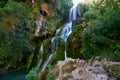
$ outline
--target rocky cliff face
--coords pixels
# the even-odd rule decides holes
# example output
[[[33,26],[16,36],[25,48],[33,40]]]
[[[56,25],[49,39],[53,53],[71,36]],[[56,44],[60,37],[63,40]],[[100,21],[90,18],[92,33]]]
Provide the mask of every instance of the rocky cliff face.
[[[119,72],[117,71],[115,72],[115,68],[115,66],[117,67],[116,70],[119,66],[120,68],[120,63],[107,61],[106,59],[98,60],[100,59],[93,59],[86,61],[87,60],[74,59],[68,58],[68,59],[63,61],[59,61],[55,67],[48,72],[47,78],[49,78],[51,80],[115,80],[119,77],[116,77],[115,78],[114,72],[115,74],[116,73],[116,76],[119,74]],[[40,76],[38,75],[39,76],[38,79],[39,80],[41,80],[42,78],[40,79]]]

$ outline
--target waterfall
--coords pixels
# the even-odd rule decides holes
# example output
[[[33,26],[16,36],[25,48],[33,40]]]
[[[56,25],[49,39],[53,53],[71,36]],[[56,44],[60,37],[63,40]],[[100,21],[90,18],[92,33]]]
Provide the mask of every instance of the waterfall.
[[[71,21],[76,20],[77,16],[77,5],[73,5],[72,9],[71,7],[69,14],[70,12],[69,17],[69,21]]]
[[[65,45],[64,55],[66,60],[67,58],[66,45],[67,39],[72,32],[72,21],[70,22],[65,24],[65,26],[64,26],[61,34],[60,37],[60,38],[64,41]]]
[[[57,43],[56,40],[58,37],[57,36],[60,31],[60,29],[56,30],[56,36],[52,38],[51,43],[51,54],[50,55],[44,63],[41,69],[41,71],[44,71],[47,66],[47,65],[55,53],[58,45],[58,41]]]
[[[42,44],[39,51],[40,59],[37,67],[37,71],[38,71],[42,63],[43,59],[42,55],[43,57],[43,44]]]
[[[73,5],[69,12],[69,22],[65,24],[62,30],[62,32],[60,36],[61,39],[64,40],[65,46],[64,55],[66,60],[67,58],[66,45],[67,40],[69,36],[72,32],[73,29],[72,22],[73,21],[77,19],[77,13],[80,11],[76,9],[79,8],[78,5]]]
[[[65,59],[67,59],[66,45],[67,40],[69,36],[72,32],[73,28],[72,23],[72,21],[76,20],[77,16],[77,6],[79,5],[75,5],[70,9],[69,14],[69,22],[67,23],[63,26],[56,30],[56,35],[52,38],[51,43],[51,53],[42,66],[41,71],[44,71],[47,65],[53,56],[55,54],[58,47],[58,41],[60,38],[63,42],[64,40],[65,45],[64,54]]]
[[[41,68],[42,73],[45,69],[47,65],[53,56],[53,54],[50,54],[50,55],[46,61],[43,65],[42,70]]]

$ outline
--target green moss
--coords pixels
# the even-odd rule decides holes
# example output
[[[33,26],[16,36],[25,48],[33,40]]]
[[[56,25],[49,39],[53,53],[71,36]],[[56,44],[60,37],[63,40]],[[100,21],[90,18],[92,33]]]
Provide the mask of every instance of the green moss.
[[[43,71],[45,72],[38,72],[37,79],[38,80],[46,80],[47,74],[48,76],[48,70]]]
[[[56,26],[56,30],[57,29],[63,25],[61,21],[60,21],[54,26]]]
[[[49,72],[46,77],[46,80],[53,80],[53,74]]]
[[[35,50],[35,51],[28,55],[27,70],[33,69],[31,68],[36,67],[37,67],[37,65],[39,61],[40,58],[39,55],[40,57],[39,52],[41,44],[41,41],[37,46]]]
[[[36,68],[32,68],[26,76],[26,80],[36,80],[37,73],[37,69]]]
[[[51,53],[51,39],[53,38],[48,38],[50,39],[46,39],[43,43],[43,54],[44,52],[43,57],[43,62],[46,60]]]
[[[65,56],[64,55],[64,46],[65,48],[64,42],[60,41],[59,46],[58,44],[58,48],[56,52],[50,62],[50,64],[56,64],[58,62],[56,61],[63,60],[64,60]]]
[[[82,54],[80,54],[80,52],[82,45],[81,38],[82,32],[84,28],[87,24],[82,20],[81,21],[77,21],[79,22],[75,25],[74,26],[73,32],[72,32],[67,41],[67,51],[68,55],[67,53],[68,57],[77,58],[83,58]]]
[[[113,76],[114,77],[118,79],[116,80],[119,80],[120,78],[120,65],[114,64],[115,65],[111,65],[106,68],[108,72],[109,76]]]

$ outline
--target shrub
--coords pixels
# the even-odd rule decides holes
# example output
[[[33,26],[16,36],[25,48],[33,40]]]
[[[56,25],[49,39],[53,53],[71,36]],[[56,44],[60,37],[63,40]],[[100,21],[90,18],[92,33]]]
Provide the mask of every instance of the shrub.
[[[9,18],[13,20],[15,22],[11,23],[13,24],[7,27],[12,27],[10,26],[15,27],[19,27],[17,26],[21,27],[25,26],[24,27],[28,26],[30,29],[32,26],[31,27],[29,26],[31,23],[33,19],[33,13],[32,15],[30,8],[29,10],[28,6],[23,3],[18,2],[10,0],[9,0],[6,5],[2,8],[0,8],[0,16],[2,16],[2,20],[0,20],[0,23],[6,23],[4,22],[10,23],[10,22]],[[3,28],[4,25],[1,25],[0,28],[4,29],[4,26]]]
[[[53,80],[53,74],[49,72],[46,77],[46,80]]]
[[[5,5],[7,1],[6,0],[4,1],[0,1],[0,7],[4,7],[4,5]]]
[[[25,63],[27,62],[22,60],[24,55],[29,52],[29,48],[28,45],[29,47],[30,35],[31,31],[28,32],[27,29],[31,30],[32,26],[32,20],[33,16],[30,10],[25,4],[10,0],[9,0],[6,5],[2,8],[0,8],[0,18],[1,16],[0,23],[0,67],[2,68],[6,68],[3,66],[7,66],[9,65],[8,69],[11,68],[9,69],[14,69],[18,67],[22,67],[17,65],[25,64],[23,65],[27,64]],[[20,64],[17,64],[18,63]]]
[[[108,66],[106,66],[105,69],[108,73],[109,76],[113,76],[114,77],[118,80],[120,79],[120,68],[119,70],[120,66],[120,65],[114,64]]]
[[[32,68],[26,76],[26,80],[36,80],[37,73],[37,69],[36,68]]]
[[[82,48],[81,52],[84,56],[84,57],[88,59],[89,58],[97,56],[99,56],[107,58],[111,60],[118,61],[120,61],[119,59],[120,57],[120,40],[119,42],[120,36],[120,9],[119,9],[120,7],[116,8],[116,5],[111,5],[113,6],[105,6],[105,12],[101,15],[98,16],[100,17],[96,17],[96,20],[92,22],[91,21],[87,28],[85,28],[84,32],[83,30],[82,40],[82,44],[83,48]],[[90,19],[89,16],[88,19]]]
[[[90,10],[92,11],[87,11],[87,12],[83,14],[83,18],[88,21],[93,20],[99,19],[98,18],[100,14],[98,10],[94,11]]]
[[[80,4],[79,7],[80,5],[80,9],[82,13],[84,13],[90,10],[91,8],[91,4]]]
[[[37,0],[38,5],[40,6],[44,1],[45,0]]]
[[[65,21],[68,20],[68,19],[69,15],[68,17],[70,7],[72,6],[72,0],[67,1],[65,0],[58,0],[57,11],[60,16],[64,18],[63,20]]]

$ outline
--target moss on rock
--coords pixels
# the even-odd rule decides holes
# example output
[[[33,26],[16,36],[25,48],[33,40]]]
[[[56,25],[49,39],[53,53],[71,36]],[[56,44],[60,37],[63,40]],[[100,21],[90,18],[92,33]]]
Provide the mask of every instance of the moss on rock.
[[[74,27],[73,31],[69,37],[67,43],[67,53],[68,57],[77,58],[83,58],[82,54],[80,54],[80,51],[82,46],[81,37],[83,29],[87,26],[87,23],[83,20],[78,20],[77,24],[74,25]]]
[[[113,76],[114,77],[118,80],[120,79],[120,64],[114,64],[110,65],[105,68],[108,73],[109,76]]]
[[[56,64],[58,62],[56,61],[63,60],[64,60],[64,56],[65,58],[64,54],[64,50],[65,46],[63,41],[60,41],[59,45],[58,46],[57,50],[54,55],[50,62],[50,64]]]

